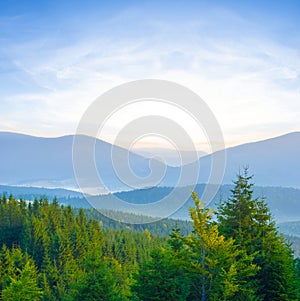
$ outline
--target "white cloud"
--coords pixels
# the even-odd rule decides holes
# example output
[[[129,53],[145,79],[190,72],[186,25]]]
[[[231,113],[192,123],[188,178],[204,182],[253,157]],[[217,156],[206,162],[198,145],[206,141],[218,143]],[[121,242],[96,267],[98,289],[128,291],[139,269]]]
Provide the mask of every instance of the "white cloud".
[[[138,17],[140,12],[126,12],[107,21],[102,21],[94,32],[82,31],[80,38],[56,45],[57,36],[53,35],[47,38],[39,38],[20,44],[7,45],[6,53],[15,64],[16,68],[26,73],[28,77],[36,83],[37,87],[45,89],[2,96],[1,128],[43,135],[56,135],[74,132],[81,115],[93,100],[108,89],[130,80],[145,78],[157,78],[175,81],[190,88],[199,94],[208,104],[215,114],[221,125],[228,145],[266,137],[290,131],[299,130],[300,107],[299,96],[300,52],[298,48],[289,47],[271,39],[256,25],[229,11],[217,10],[205,16],[200,15],[198,20],[170,20],[166,21],[146,18],[143,24],[141,15],[136,21],[136,27],[141,26],[136,35],[132,30],[133,23],[132,16]],[[8,102],[14,102],[14,110],[10,110],[7,116]],[[130,23],[122,30],[120,20]],[[229,22],[222,29],[222,21]],[[111,138],[111,133],[107,133],[107,138]],[[104,29],[100,30],[100,24]]]

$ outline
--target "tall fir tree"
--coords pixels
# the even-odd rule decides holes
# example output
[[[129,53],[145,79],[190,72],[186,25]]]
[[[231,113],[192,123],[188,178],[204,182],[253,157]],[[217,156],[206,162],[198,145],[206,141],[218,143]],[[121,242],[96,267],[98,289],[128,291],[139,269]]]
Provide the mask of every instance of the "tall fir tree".
[[[38,283],[39,275],[37,270],[32,259],[29,258],[27,254],[23,254],[19,248],[14,248],[10,250],[4,247],[2,250],[2,265],[6,265],[6,269],[2,271],[1,284],[2,282],[2,296],[1,300],[6,301],[39,301],[43,294],[42,290],[38,287]]]
[[[249,255],[254,257],[254,263],[260,268],[255,277],[247,277],[243,280],[253,287],[256,291],[257,298],[264,301],[289,300],[297,300],[297,289],[295,283],[295,273],[291,249],[278,232],[269,210],[264,199],[253,198],[253,189],[252,176],[249,176],[247,168],[242,174],[239,174],[232,192],[232,196],[219,207],[218,214],[219,226],[220,232],[228,238],[232,237],[238,245],[240,250],[244,250]]]
[[[252,289],[244,285],[240,280],[242,275],[247,276],[254,275],[257,270],[256,266],[251,262],[253,258],[237,248],[232,238],[226,238],[219,233],[218,225],[213,219],[213,211],[207,208],[203,208],[197,194],[193,191],[192,196],[196,207],[190,209],[190,214],[193,224],[193,233],[187,236],[178,236],[175,232],[176,239],[183,243],[183,252],[177,252],[183,259],[181,265],[189,274],[193,290],[191,295],[188,300],[199,300],[203,301],[218,300],[237,300],[237,296],[242,293],[251,297],[253,293]]]

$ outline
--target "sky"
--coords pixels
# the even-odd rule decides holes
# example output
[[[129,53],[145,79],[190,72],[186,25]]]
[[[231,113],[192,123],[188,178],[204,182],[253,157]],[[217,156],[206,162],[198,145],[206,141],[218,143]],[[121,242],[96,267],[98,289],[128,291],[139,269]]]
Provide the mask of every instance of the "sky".
[[[121,1],[13,1],[0,1],[0,131],[16,132],[47,137],[52,137],[75,133],[79,120],[86,109],[99,95],[116,86],[134,80],[151,78],[174,81],[196,92],[208,105],[219,122],[227,146],[273,137],[286,133],[300,130],[300,1]],[[143,109],[132,108],[112,118],[102,133],[102,139],[112,141],[115,134],[134,115],[144,114]],[[174,118],[183,123],[201,150],[202,136],[196,126],[175,113]],[[144,139],[139,147],[157,143],[150,139]]]

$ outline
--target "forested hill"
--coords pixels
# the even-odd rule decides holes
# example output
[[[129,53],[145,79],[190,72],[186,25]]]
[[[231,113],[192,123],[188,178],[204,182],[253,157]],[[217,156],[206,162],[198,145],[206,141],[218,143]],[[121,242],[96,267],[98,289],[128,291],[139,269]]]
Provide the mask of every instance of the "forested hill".
[[[126,300],[129,279],[131,274],[136,271],[139,264],[148,260],[154,247],[161,247],[166,245],[166,236],[160,236],[152,234],[147,230],[143,232],[136,232],[120,230],[102,230],[99,222],[93,219],[88,219],[82,209],[75,215],[71,207],[62,207],[55,201],[50,204],[45,200],[36,201],[32,204],[18,201],[11,197],[7,199],[2,197],[0,201],[0,243],[2,247],[0,254],[1,261],[0,270],[0,288],[2,300],[99,300],[92,297],[96,294],[101,295],[102,300]]]
[[[277,222],[291,221],[300,220],[300,189],[284,187],[256,186],[253,189],[253,196],[259,198],[264,197],[273,215]],[[127,202],[141,204],[154,202],[159,200],[171,193],[173,188],[169,187],[152,187],[154,188],[143,189],[117,193],[114,195]],[[219,189],[216,195],[209,205],[209,207],[215,208],[222,202],[229,198],[234,185],[222,185]],[[198,192],[200,199],[206,186],[205,184],[199,184],[194,187],[187,187],[182,188],[182,194],[177,187],[177,194],[173,197],[180,199],[186,190]],[[171,217],[185,219],[189,217],[188,212],[188,208],[193,205],[193,201],[190,197],[181,209]]]
[[[273,215],[277,222],[295,221],[300,219],[300,189],[285,187],[272,187],[254,186],[254,197],[265,197],[269,207]],[[38,199],[42,197],[47,197],[50,201],[56,196],[60,204],[70,205],[74,208],[91,208],[90,204],[84,199],[81,193],[75,191],[63,189],[51,189],[31,187],[8,186],[0,185],[0,194],[6,194],[6,196],[13,194],[17,199],[31,200]],[[139,204],[144,203],[151,203],[161,199],[172,191],[173,187],[154,187],[152,188],[142,189],[124,192],[114,193],[117,197],[127,202]],[[211,203],[210,207],[217,207],[221,200],[226,200],[230,195],[234,185],[222,185],[219,190],[214,199]],[[189,219],[188,207],[193,205],[193,201],[191,198],[185,203],[183,208],[174,215],[172,217],[176,219]],[[181,188],[183,192],[187,190],[189,191],[193,190],[197,192],[200,198],[204,190],[205,186],[204,184],[199,184],[194,187]],[[180,199],[182,196],[181,189],[177,188],[178,193],[173,197]],[[111,196],[107,195],[102,197],[106,202]]]
[[[239,176],[231,197],[221,205],[216,216],[210,209],[204,209],[195,192],[192,196],[195,205],[190,209],[191,223],[185,224],[192,228],[185,233],[178,228],[184,224],[156,224],[157,227],[174,227],[169,236],[155,234],[150,224],[138,229],[128,227],[112,229],[96,220],[95,211],[90,209],[85,210],[62,206],[55,200],[51,204],[46,200],[36,200],[32,203],[16,200],[12,196],[8,199],[4,196],[0,198],[0,243],[2,247],[0,254],[0,294],[3,301],[29,300],[36,301],[86,301],[95,300],[118,301],[166,301],[193,301],[202,300],[204,294],[206,301],[221,300],[300,300],[299,290],[300,264],[298,259],[294,260],[291,249],[278,232],[265,201],[253,198],[251,185],[248,177]]]

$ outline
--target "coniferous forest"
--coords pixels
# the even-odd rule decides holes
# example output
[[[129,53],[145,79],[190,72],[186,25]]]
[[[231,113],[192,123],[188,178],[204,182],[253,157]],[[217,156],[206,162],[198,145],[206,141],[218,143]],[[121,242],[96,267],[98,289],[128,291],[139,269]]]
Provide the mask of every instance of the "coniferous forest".
[[[300,261],[294,257],[289,244],[278,231],[264,199],[255,199],[252,194],[252,179],[246,172],[238,176],[231,197],[214,210],[204,208],[196,193],[192,193],[194,207],[190,208],[191,222],[172,222],[172,231],[167,235],[170,221],[136,227],[112,225],[105,227],[91,210],[74,210],[70,207],[61,206],[56,200],[49,202],[45,199],[37,200],[31,203],[4,196],[0,197],[0,293],[2,301],[58,301],[94,301],[98,300],[113,301],[131,300],[135,301],[236,300],[270,301],[285,300],[300,300]]]

